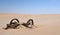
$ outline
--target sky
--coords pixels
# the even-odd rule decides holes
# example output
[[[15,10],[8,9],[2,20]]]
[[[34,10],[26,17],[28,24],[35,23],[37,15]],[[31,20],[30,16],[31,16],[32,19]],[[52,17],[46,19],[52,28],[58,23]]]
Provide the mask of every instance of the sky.
[[[0,0],[0,13],[10,13],[23,14],[60,14],[60,0]]]

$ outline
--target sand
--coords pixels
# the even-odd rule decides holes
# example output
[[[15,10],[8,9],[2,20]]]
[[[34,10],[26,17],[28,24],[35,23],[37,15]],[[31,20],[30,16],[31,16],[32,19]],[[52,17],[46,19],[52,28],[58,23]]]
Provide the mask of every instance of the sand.
[[[60,35],[60,14],[39,14],[39,15],[28,15],[28,14],[0,14],[0,35]],[[10,20],[14,18],[18,18],[20,22],[20,23],[27,22],[29,19],[33,19],[34,20],[34,24],[35,26],[33,26],[33,29],[30,29],[23,26],[22,26],[22,28],[21,27],[19,29],[8,29],[8,30],[4,30],[3,28],[5,28],[6,27],[6,24],[9,24]],[[36,27],[35,27],[36,26]]]

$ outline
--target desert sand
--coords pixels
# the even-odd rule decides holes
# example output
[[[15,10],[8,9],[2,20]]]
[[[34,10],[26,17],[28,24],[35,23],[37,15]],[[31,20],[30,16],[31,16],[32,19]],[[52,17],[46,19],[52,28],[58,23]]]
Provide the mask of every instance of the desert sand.
[[[44,14],[34,15],[22,14],[0,14],[0,35],[60,35],[60,14]],[[22,29],[21,27],[18,29],[10,29],[6,30],[2,29],[5,28],[7,23],[8,25],[11,19],[12,19],[15,18],[19,19],[20,23],[26,22],[30,19],[33,19],[34,21],[34,23],[35,27],[34,25],[33,29],[25,28],[27,27],[22,26]]]

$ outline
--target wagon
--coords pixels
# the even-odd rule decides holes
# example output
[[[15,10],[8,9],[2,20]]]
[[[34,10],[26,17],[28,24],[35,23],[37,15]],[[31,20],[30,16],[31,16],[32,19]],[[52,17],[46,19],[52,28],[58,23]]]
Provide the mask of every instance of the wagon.
[[[32,27],[34,24],[33,19],[29,19],[26,23],[18,24],[20,23],[18,19],[16,18],[15,18],[11,20],[9,24],[6,25],[8,26],[4,29],[6,30],[10,28],[15,29],[19,26],[22,25],[28,28],[32,28]]]

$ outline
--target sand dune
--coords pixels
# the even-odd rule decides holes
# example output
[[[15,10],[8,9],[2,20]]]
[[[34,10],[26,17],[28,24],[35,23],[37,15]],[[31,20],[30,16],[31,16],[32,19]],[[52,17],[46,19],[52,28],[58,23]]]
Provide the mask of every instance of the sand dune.
[[[0,14],[0,35],[60,35],[60,14],[47,14],[35,15],[31,15],[19,14]],[[33,27],[33,29],[25,28],[23,25],[22,27],[24,28],[15,29],[11,29],[5,30],[1,28],[6,27],[6,24],[9,24],[10,20],[14,18],[18,18],[20,22],[21,23],[26,22],[30,19],[33,19],[34,21],[35,26],[36,26],[38,27]]]

